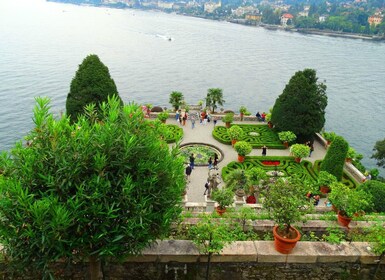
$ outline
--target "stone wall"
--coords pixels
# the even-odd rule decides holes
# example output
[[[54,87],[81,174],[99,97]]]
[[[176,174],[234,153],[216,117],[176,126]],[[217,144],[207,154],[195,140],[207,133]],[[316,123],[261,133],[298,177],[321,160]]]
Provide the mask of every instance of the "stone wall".
[[[235,242],[226,247],[221,254],[213,256],[209,279],[214,280],[230,279],[235,280],[247,280],[256,279],[263,280],[286,279],[326,280],[345,279],[359,280],[372,279],[376,269],[378,257],[370,252],[370,244],[361,242],[343,243],[336,245],[323,242],[299,242],[290,255],[279,254],[275,249],[272,241],[246,241],[242,242]],[[169,279],[196,280],[205,279],[207,257],[200,255],[194,244],[190,241],[184,240],[164,240],[145,250],[141,256],[131,257],[120,263],[109,263],[104,266],[104,280],[125,280]],[[63,269],[61,274],[56,279],[87,279],[87,265],[80,263],[68,269]],[[5,279],[39,279],[36,275],[29,277],[24,273],[22,277],[18,278],[5,274],[4,265],[0,269],[0,278]],[[383,261],[377,274],[377,280],[385,279],[385,262]]]

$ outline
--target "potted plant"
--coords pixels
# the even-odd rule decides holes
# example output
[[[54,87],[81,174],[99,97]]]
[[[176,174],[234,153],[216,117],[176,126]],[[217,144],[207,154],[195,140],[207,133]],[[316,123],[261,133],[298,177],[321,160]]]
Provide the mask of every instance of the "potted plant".
[[[310,151],[310,147],[306,145],[302,144],[295,144],[291,146],[290,150],[291,154],[295,157],[296,162],[300,163],[301,159],[305,157],[309,156]]]
[[[286,148],[288,148],[290,142],[291,142],[295,141],[297,137],[296,136],[292,131],[281,131],[283,132],[279,132],[278,135],[279,139],[283,142]]]
[[[239,162],[243,162],[245,158],[246,155],[250,154],[252,150],[252,145],[245,141],[238,141],[234,146],[234,148],[238,154],[238,160]]]
[[[236,140],[240,140],[243,134],[243,129],[240,127],[236,125],[234,125],[227,129],[227,132],[231,140],[232,146],[238,141]]]
[[[219,189],[219,188],[213,190],[212,194],[211,195],[211,199],[217,202],[218,203],[218,207],[216,208],[217,214],[221,215],[226,211],[226,207],[231,206],[234,201],[234,194],[232,190],[233,189],[227,188],[225,188],[227,187]]]
[[[308,212],[313,208],[310,202],[306,200],[306,196],[304,194],[305,190],[301,180],[294,178],[287,179],[279,178],[270,184],[266,191],[264,206],[269,212],[272,219],[275,221],[276,225],[273,230],[275,247],[277,251],[284,254],[288,254],[295,247],[296,243],[300,240],[301,236],[300,232],[292,226],[293,223],[301,220],[302,214]]]
[[[262,191],[265,190],[268,180],[267,182],[268,177],[265,170],[259,167],[254,167],[246,171],[247,176],[250,181],[249,195],[248,199],[250,197],[254,197],[254,199],[250,198],[249,201],[256,201],[253,203],[257,203],[259,200],[259,196]],[[249,203],[247,200],[245,201]]]
[[[224,180],[226,184],[226,187],[232,189],[238,197],[242,197],[246,195],[246,191],[249,186],[250,186],[251,182],[249,178],[247,173],[243,170],[239,169],[235,169],[225,176]]]
[[[329,195],[329,199],[332,204],[338,209],[338,223],[343,226],[347,227],[352,219],[356,213],[362,212],[368,209],[371,205],[372,197],[361,189],[352,189],[340,182],[335,182],[337,183],[332,184],[332,189]]]
[[[320,171],[318,175],[317,184],[318,185],[321,192],[325,194],[329,193],[330,191],[330,187],[333,183],[337,182],[337,178],[333,175],[329,173],[326,171]]]
[[[337,136],[335,132],[323,132],[322,135],[325,140],[326,140],[327,144],[328,145],[332,144],[331,143],[335,138]]]
[[[351,163],[349,162],[353,162],[351,161],[356,158],[357,153],[355,149],[353,147],[349,147],[348,150],[345,161]]]
[[[166,123],[167,118],[168,120],[169,114],[167,111],[162,111],[164,112],[160,112],[157,117],[162,123]]]
[[[228,113],[226,114],[222,117],[222,121],[225,123],[227,128],[229,128],[231,123],[233,122],[233,118],[234,114],[232,113]]]
[[[240,117],[241,121],[243,121],[244,115],[247,111],[247,108],[245,106],[241,106],[239,110],[240,112]]]

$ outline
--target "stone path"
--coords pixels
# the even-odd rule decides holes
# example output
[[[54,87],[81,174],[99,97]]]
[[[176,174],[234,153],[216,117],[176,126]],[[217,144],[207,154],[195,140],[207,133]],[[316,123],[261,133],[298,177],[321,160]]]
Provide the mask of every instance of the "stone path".
[[[219,168],[218,173],[221,174],[221,168],[233,161],[237,161],[237,154],[231,145],[226,145],[219,142],[213,138],[212,133],[214,127],[213,122],[208,123],[205,125],[201,125],[197,120],[194,129],[191,128],[191,121],[187,120],[186,126],[182,126],[184,132],[184,136],[182,140],[182,144],[194,142],[199,142],[211,144],[221,149],[224,154],[224,158],[218,163]],[[187,196],[188,202],[205,202],[205,197],[203,194],[205,190],[204,186],[208,176],[208,166],[203,167],[195,167],[192,172],[190,182],[188,186]],[[313,162],[318,159],[322,159],[324,156],[326,151],[324,147],[317,142],[314,142],[314,151],[311,157],[305,159]],[[267,152],[267,156],[289,156],[289,149],[282,150],[280,149],[269,149]],[[261,149],[254,149],[250,155],[251,156],[261,156]],[[241,122],[233,122],[233,124],[257,124],[260,122],[250,122],[245,121]],[[179,125],[179,123],[174,119],[169,118],[166,123]],[[223,121],[218,121],[216,126],[224,126]]]

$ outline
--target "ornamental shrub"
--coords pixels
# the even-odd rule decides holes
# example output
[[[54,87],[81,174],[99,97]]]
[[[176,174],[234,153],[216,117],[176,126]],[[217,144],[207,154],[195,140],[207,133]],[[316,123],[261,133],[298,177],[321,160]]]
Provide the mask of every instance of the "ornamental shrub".
[[[92,103],[96,104],[95,108],[100,114],[99,105],[103,102],[107,102],[108,97],[115,95],[119,100],[122,105],[123,103],[118,94],[117,88],[113,79],[111,78],[108,67],[102,63],[97,55],[88,55],[79,66],[74,78],[71,80],[70,91],[68,94],[66,102],[66,114],[70,117],[72,122],[76,121],[79,115],[84,114],[84,110],[85,106]]]
[[[242,138],[243,132],[242,128],[237,125],[233,125],[227,130],[228,136],[229,134],[230,139],[235,140],[240,140]]]
[[[334,140],[328,149],[324,159],[321,164],[320,171],[326,171],[336,177],[338,181],[342,181],[343,169],[344,165],[346,156],[348,151],[349,145],[344,138],[340,136],[336,136]]]
[[[374,180],[370,180],[365,182],[359,186],[359,189],[361,189],[372,196],[373,208],[374,212],[385,212],[385,183],[378,181]]]
[[[49,111],[48,99],[37,99],[38,104],[34,110],[34,120],[35,126],[26,138],[31,143],[24,147],[20,141],[9,153],[0,154],[0,173],[0,240],[3,256],[17,266],[16,271],[28,271],[34,275],[33,279],[53,279],[51,264],[67,266],[74,261],[89,261],[90,267],[105,260],[121,259],[128,255],[137,254],[157,239],[169,232],[171,224],[180,214],[181,195],[185,187],[183,160],[179,155],[179,149],[170,149],[158,134],[160,122],[145,121],[141,108],[134,104],[121,107],[120,99],[114,98],[100,106],[102,116],[94,121],[90,117],[82,116],[72,125],[68,117],[64,116],[57,120]],[[98,115],[93,105],[86,108],[86,114],[90,116]]]
[[[238,141],[234,146],[234,148],[239,155],[244,156],[245,156],[251,153],[252,149],[252,147],[248,142],[242,141]]]
[[[291,146],[290,151],[293,155],[293,156],[297,158],[301,158],[308,157],[310,152],[310,147],[306,145],[302,144],[295,144]]]

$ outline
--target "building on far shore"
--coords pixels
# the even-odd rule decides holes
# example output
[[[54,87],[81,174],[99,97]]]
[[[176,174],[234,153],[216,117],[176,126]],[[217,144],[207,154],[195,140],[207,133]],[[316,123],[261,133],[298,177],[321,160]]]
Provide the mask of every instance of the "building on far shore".
[[[221,1],[217,2],[219,3],[211,2],[212,1],[204,3],[204,11],[208,13],[213,13],[215,9],[222,7],[221,6]]]
[[[378,13],[373,15],[368,18],[368,23],[371,25],[376,25],[381,24],[382,20],[383,20],[383,16],[380,14]]]
[[[292,14],[286,13],[282,15],[281,18],[281,25],[285,27],[286,26],[289,24],[290,24],[294,17]]]

